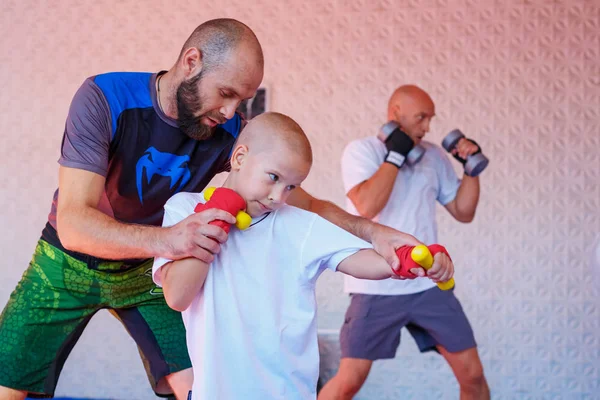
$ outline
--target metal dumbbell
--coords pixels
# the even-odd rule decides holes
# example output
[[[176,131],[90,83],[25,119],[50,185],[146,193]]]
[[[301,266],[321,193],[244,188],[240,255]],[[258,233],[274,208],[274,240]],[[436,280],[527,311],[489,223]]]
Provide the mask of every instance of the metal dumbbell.
[[[426,149],[422,146],[418,145],[415,145],[408,154],[406,158],[406,162],[410,165],[414,165],[419,162],[425,153]],[[381,127],[377,137],[384,143],[385,143],[387,139],[395,130],[400,129],[399,125],[393,121],[389,121]]]
[[[482,152],[478,152],[480,153],[473,154],[467,157],[466,161],[464,164],[464,169],[466,174],[473,177],[477,176],[487,167],[489,160]],[[453,150],[459,141],[461,139],[466,137],[460,130],[456,129],[448,134],[442,141],[442,145],[449,153]]]

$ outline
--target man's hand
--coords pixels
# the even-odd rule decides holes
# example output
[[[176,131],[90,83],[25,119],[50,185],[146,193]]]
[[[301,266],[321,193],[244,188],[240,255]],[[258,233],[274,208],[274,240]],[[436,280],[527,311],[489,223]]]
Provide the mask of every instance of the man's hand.
[[[208,225],[212,220],[221,220],[231,224],[235,224],[236,220],[234,216],[227,212],[219,209],[212,208],[191,215],[175,225],[167,229],[167,235],[166,239],[167,249],[167,253],[164,257],[175,260],[191,257],[196,258],[207,263],[211,263],[214,258],[214,254],[218,254],[220,250],[220,243],[224,243],[227,239],[228,235],[223,229],[215,225]]]
[[[453,277],[454,273],[454,266],[452,261],[447,255],[441,252],[435,254],[433,258],[434,260],[432,267],[427,271],[427,275],[432,281],[436,282],[445,282],[449,280]]]
[[[416,238],[408,234],[400,232],[392,228],[379,224],[373,223],[371,237],[371,242],[376,252],[379,253],[394,270],[398,270],[399,266],[399,259],[396,254],[396,250],[404,245],[415,246],[421,244]],[[416,275],[423,276],[425,275],[423,268],[414,268],[410,270]]]
[[[457,155],[460,159],[465,160],[471,155],[479,151],[480,151],[480,147],[475,143],[473,141],[466,138],[461,138],[456,145],[454,149],[452,149],[451,154],[456,157]]]

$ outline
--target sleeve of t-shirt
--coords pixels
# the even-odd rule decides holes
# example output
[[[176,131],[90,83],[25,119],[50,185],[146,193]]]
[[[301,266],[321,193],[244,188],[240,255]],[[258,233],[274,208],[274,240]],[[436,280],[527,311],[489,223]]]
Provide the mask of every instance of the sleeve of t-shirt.
[[[109,106],[103,93],[90,77],[88,78],[77,91],[72,101],[66,121],[59,162],[62,166],[86,170],[103,176],[107,175],[109,149],[112,133],[111,116]]]
[[[356,140],[348,144],[344,150],[341,161],[342,176],[345,192],[346,194],[357,185],[371,178],[379,168],[381,163],[378,162],[378,157],[374,149],[365,141]]]
[[[346,258],[352,255],[362,249],[372,248],[371,244],[355,236],[315,214],[308,228],[302,244],[300,248],[301,260],[302,264],[308,268],[308,273],[310,277],[316,276],[325,269],[336,270],[338,265]]]
[[[164,206],[164,214],[162,226],[165,227],[169,227],[174,225],[191,215],[197,203],[193,195],[189,193],[178,193],[170,198]],[[162,257],[156,257],[153,264],[152,273],[153,280],[157,286],[161,287],[162,285],[158,272],[161,267],[174,260]]]
[[[436,168],[440,184],[439,185],[437,200],[444,206],[454,200],[461,182],[454,170],[451,163],[446,154],[441,151],[441,149],[435,148],[439,155],[436,159],[439,160]]]

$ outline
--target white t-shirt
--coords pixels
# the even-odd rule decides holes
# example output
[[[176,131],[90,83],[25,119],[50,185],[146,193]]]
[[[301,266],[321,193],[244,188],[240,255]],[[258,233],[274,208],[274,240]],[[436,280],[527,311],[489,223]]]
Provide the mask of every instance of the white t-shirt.
[[[456,197],[460,181],[443,149],[433,143],[422,141],[421,145],[427,149],[422,159],[414,166],[405,165],[400,169],[388,202],[377,216],[372,220],[382,224],[413,235],[426,244],[437,243],[436,200],[445,206]],[[357,185],[373,176],[382,164],[387,153],[386,145],[375,137],[368,137],[350,142],[342,155],[342,174],[346,194]],[[344,291],[348,293],[395,295],[417,293],[435,287],[435,283],[425,277],[412,280],[402,280],[390,279],[378,281],[363,280],[345,275]],[[346,197],[347,211],[352,214],[359,215],[351,200]]]
[[[286,206],[264,217],[254,219],[251,227],[243,232],[232,227],[227,241],[212,263],[203,289],[183,313],[183,318],[187,331],[187,344],[194,371],[193,400],[258,400],[273,399],[298,400],[315,399],[319,371],[315,287],[316,280],[325,269],[335,270],[342,260],[363,248],[372,248],[370,244],[352,235],[315,214],[290,206]],[[191,214],[198,202],[204,202],[201,194],[181,193],[172,197],[165,206],[164,226],[173,225]],[[156,273],[168,260],[158,257],[153,264],[153,278],[157,285],[161,284]]]

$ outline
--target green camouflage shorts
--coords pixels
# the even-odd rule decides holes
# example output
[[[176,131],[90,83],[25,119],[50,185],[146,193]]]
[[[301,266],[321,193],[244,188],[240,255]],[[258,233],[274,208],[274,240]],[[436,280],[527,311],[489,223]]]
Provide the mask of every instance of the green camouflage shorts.
[[[180,313],[168,308],[161,290],[154,283],[151,276],[152,260],[128,270],[112,272],[106,270],[118,270],[120,261],[103,263],[97,270],[89,269],[85,263],[74,258],[41,239],[37,245],[32,260],[13,293],[0,317],[0,385],[29,392],[32,397],[52,397],[61,371],[67,357],[93,315],[99,310],[107,309],[120,320],[137,344],[152,386],[155,391],[160,380],[171,373],[191,367],[186,344],[185,330]],[[166,385],[161,383],[158,390],[163,391]],[[158,393],[165,396],[171,393]]]

